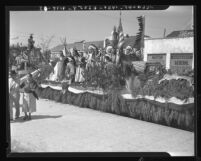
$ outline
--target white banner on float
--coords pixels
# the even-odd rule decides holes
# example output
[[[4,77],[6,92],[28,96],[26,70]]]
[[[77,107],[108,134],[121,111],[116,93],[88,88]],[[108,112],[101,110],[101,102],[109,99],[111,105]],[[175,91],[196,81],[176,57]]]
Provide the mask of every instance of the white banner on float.
[[[154,98],[154,96],[150,96],[146,95],[145,96],[139,95],[136,97],[134,97],[130,94],[122,94],[122,97],[125,99],[137,99],[144,98],[148,100],[152,100],[162,103],[173,103],[178,105],[182,105],[187,104],[194,103],[194,98],[189,98],[186,102],[185,100],[181,100],[175,97],[172,97],[168,99],[166,99],[162,97],[160,97]]]
[[[170,97],[172,98],[167,99],[160,97],[154,98],[154,96],[150,96],[146,95],[145,96],[139,95],[136,97],[134,97],[130,94],[122,94],[122,97],[125,99],[139,99],[144,98],[148,100],[152,100],[162,103],[173,103],[178,105],[182,105],[187,104],[194,103],[194,98],[189,98],[186,102],[185,100],[181,100],[175,97]],[[87,92],[96,94],[101,95],[105,94],[102,92],[104,91],[94,90],[95,91],[89,90],[82,90],[76,89],[72,87],[69,87],[68,90],[69,91],[76,94],[79,94]],[[41,87],[45,88],[49,86],[50,88],[58,90],[62,90],[62,87],[58,86],[53,86],[42,84],[41,83]]]

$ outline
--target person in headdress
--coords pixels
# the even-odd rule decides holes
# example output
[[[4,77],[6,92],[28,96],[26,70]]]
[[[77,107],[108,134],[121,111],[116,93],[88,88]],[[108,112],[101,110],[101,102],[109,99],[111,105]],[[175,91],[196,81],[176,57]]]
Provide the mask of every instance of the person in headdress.
[[[66,66],[65,72],[65,76],[68,81],[69,79],[69,84],[73,83],[75,78],[75,67],[74,62],[72,58],[73,57],[68,57],[68,62]]]
[[[98,48],[93,44],[90,44],[88,48],[88,57],[86,66],[87,70],[89,67],[93,67],[95,65],[96,61],[96,57],[98,52]]]
[[[132,48],[131,46],[127,46],[125,50],[125,55],[130,55],[131,54],[133,49]]]
[[[75,81],[76,82],[80,82],[78,83],[84,82],[85,78],[84,80],[83,74],[85,67],[86,63],[85,60],[85,56],[84,58],[83,53],[80,53],[79,56],[79,61],[76,68]]]
[[[113,63],[117,62],[116,61],[116,56],[115,51],[112,45],[108,45],[106,48],[106,54],[109,55],[112,60]]]
[[[23,92],[23,108],[22,112],[23,111],[25,115],[23,119],[24,120],[31,120],[31,113],[36,112],[36,99],[39,99],[37,94],[36,91],[37,87],[38,89],[38,85],[37,83],[33,78],[32,74],[30,72],[27,76],[27,78],[25,82],[24,82],[20,85],[23,90],[24,94]]]
[[[19,104],[20,96],[20,92],[19,90],[20,86],[20,82],[18,78],[17,77],[17,73],[13,70],[11,70],[9,74],[9,94],[10,110],[10,120],[14,120],[18,118],[19,118],[20,112],[20,102]],[[15,109],[15,118],[13,118],[13,106]]]
[[[76,64],[78,61],[79,54],[76,48],[74,47],[70,49],[70,53],[71,51],[70,57],[71,57],[73,61],[75,66],[76,66]]]

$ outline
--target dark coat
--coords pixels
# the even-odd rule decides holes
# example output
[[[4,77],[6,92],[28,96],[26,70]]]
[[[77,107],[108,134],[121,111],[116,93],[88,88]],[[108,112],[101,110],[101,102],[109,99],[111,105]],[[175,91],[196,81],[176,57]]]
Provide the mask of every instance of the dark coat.
[[[65,71],[65,75],[67,78],[68,79],[73,79],[75,75],[75,67],[73,62],[69,62],[66,67]]]
[[[38,98],[38,96],[36,92],[35,91],[38,87],[38,86],[35,80],[32,79],[30,82],[27,81],[21,84],[20,87],[23,88],[25,93],[32,93],[37,100]]]

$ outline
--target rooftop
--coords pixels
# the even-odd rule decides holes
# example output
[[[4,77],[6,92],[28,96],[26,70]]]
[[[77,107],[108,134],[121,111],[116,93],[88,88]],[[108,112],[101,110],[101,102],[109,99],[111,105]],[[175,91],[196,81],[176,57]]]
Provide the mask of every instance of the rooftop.
[[[123,46],[123,48],[124,48],[129,45],[129,46],[133,46],[138,47],[134,45],[136,37],[137,36],[131,36],[127,38],[125,38],[125,42]],[[85,49],[87,49],[90,44],[93,44],[99,48],[103,48],[103,44],[104,42],[103,40],[101,41],[95,41],[85,42]],[[67,44],[67,49],[73,48],[74,47],[78,50],[83,50],[83,43],[70,43],[72,44]],[[61,44],[51,49],[51,52],[58,52],[64,49],[64,45]],[[149,36],[145,36],[146,38],[148,37],[149,39]]]
[[[167,38],[180,37],[193,37],[194,35],[194,31],[192,30],[181,30],[177,31],[174,31],[169,34],[166,36]]]

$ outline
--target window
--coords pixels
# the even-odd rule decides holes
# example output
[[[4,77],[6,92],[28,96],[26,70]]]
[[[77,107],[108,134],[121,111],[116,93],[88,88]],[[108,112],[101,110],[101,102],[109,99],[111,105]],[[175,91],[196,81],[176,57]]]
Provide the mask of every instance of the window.
[[[160,65],[166,66],[166,54],[162,53],[163,54],[148,54],[147,61],[150,62],[155,62],[153,63],[158,62],[162,64]]]
[[[178,73],[182,73],[184,70],[188,69],[192,69],[193,53],[171,53],[170,62],[170,69],[174,72]]]

